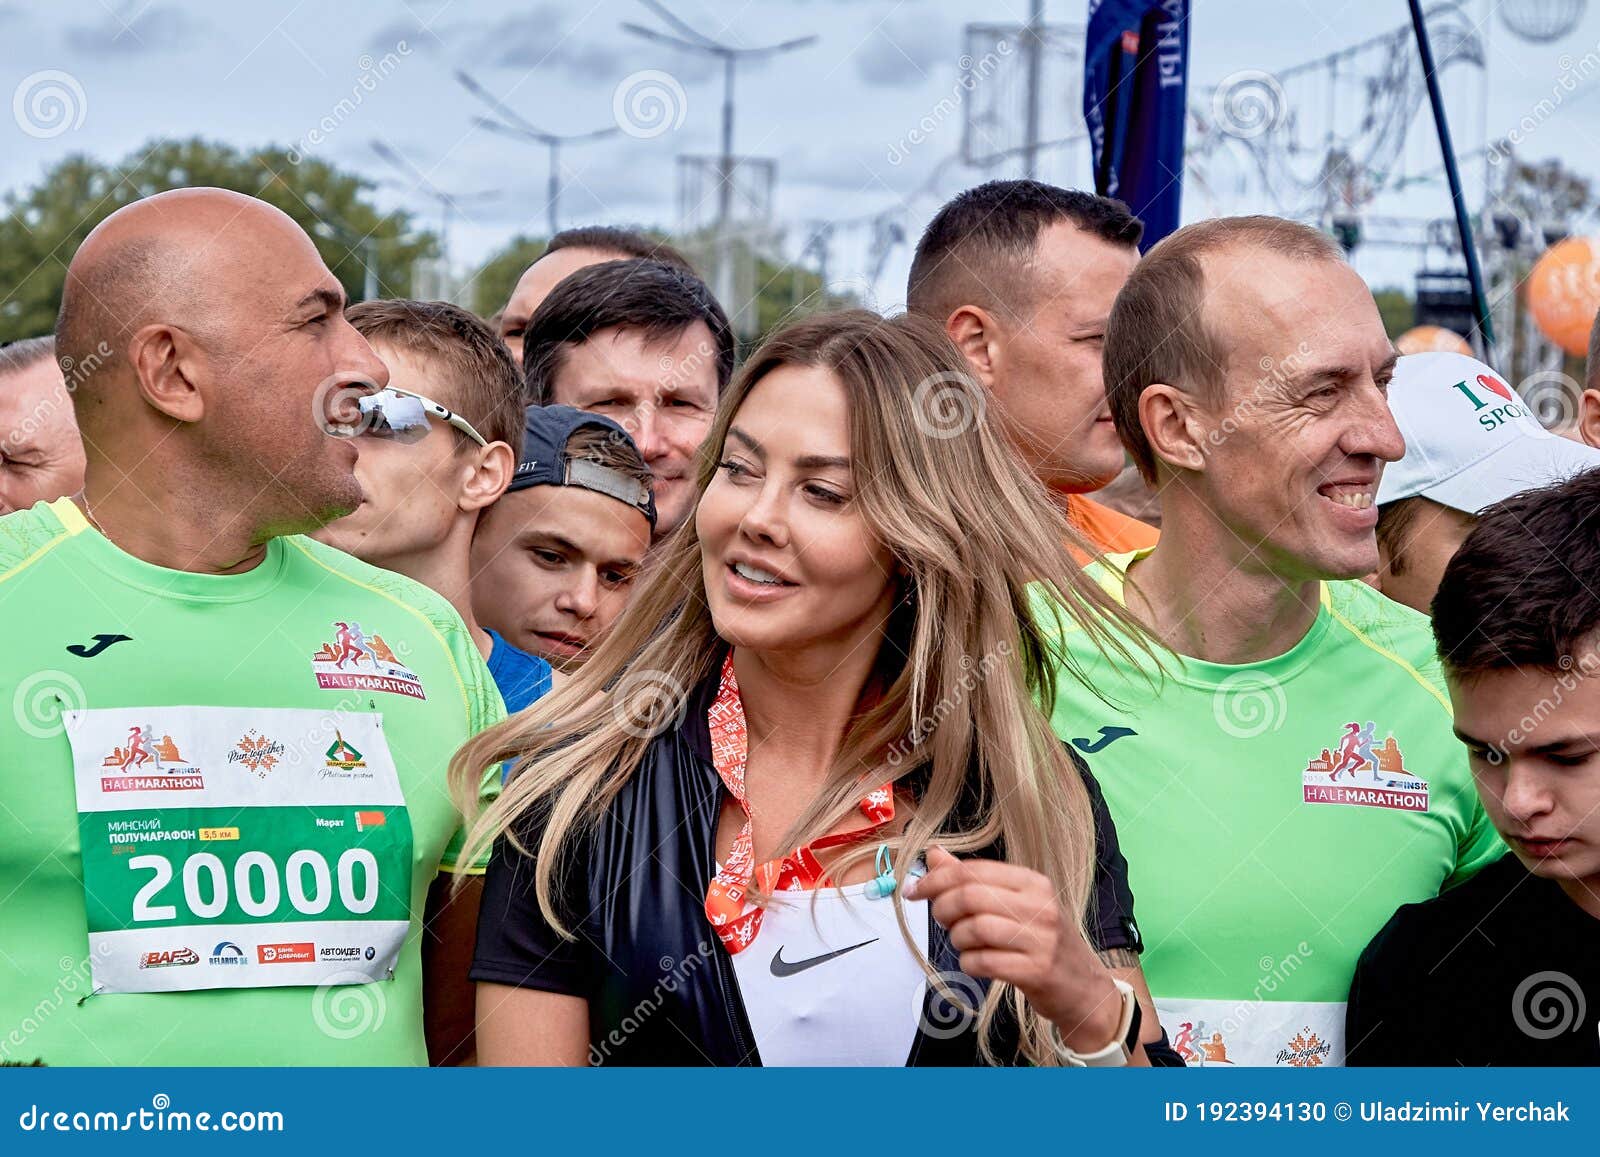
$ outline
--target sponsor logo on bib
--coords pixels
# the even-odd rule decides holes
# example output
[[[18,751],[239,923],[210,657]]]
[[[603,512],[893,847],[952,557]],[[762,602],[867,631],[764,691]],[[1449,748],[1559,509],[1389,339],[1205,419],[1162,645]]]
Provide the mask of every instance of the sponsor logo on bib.
[[[186,947],[151,951],[143,953],[140,958],[139,969],[194,965],[200,963],[200,957],[193,949]]]
[[[361,752],[344,740],[343,736],[336,729],[334,742],[325,752],[326,766],[345,770],[366,767],[365,759]]]
[[[126,743],[117,745],[102,761],[101,790],[105,792],[165,790],[199,790],[205,787],[199,768],[185,761],[171,735],[165,733],[157,739],[152,724],[130,725]]]
[[[251,728],[228,753],[227,758],[230,763],[241,764],[262,780],[285,753],[284,745]]]
[[[418,699],[426,698],[420,677],[404,666],[380,634],[367,635],[358,622],[334,621],[334,640],[322,644],[312,657],[312,667],[319,687],[325,689],[354,689],[403,695]]]
[[[1307,1026],[1288,1041],[1287,1045],[1276,1054],[1275,1064],[1286,1064],[1292,1067],[1316,1067],[1322,1065],[1325,1059],[1332,1051],[1332,1045],[1319,1039],[1318,1034]]]
[[[208,963],[212,965],[242,966],[249,963],[248,958],[240,946],[232,942],[224,941],[216,945],[208,959]]]
[[[1424,812],[1428,810],[1428,784],[1422,777],[1406,769],[1399,744],[1391,732],[1382,744],[1374,744],[1375,723],[1353,721],[1346,724],[1334,750],[1324,746],[1319,756],[1312,758],[1303,773],[1303,799],[1305,803],[1376,807],[1403,811]]]
[[[315,944],[307,942],[295,942],[257,945],[258,961],[263,964],[303,963],[312,962],[316,959]]]

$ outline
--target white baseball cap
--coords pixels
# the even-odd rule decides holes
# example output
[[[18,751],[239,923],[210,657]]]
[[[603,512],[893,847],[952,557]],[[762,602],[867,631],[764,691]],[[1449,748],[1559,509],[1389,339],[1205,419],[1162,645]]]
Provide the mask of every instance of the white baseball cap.
[[[1469,514],[1531,488],[1556,483],[1600,465],[1600,450],[1548,432],[1521,398],[1488,364],[1455,352],[1426,352],[1399,357],[1389,391],[1389,405],[1407,445],[1403,459],[1385,465],[1376,499],[1380,506],[1417,495]]]

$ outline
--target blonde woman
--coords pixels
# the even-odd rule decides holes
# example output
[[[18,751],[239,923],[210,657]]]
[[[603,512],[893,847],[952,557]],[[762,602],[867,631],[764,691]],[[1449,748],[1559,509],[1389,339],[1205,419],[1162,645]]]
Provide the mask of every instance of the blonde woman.
[[[958,352],[930,322],[853,312],[811,318],[774,335],[747,364],[724,398],[701,460],[699,503],[607,640],[569,686],[464,747],[453,770],[458,792],[471,796],[475,768],[515,760],[507,790],[473,827],[466,856],[493,845],[475,956],[480,1061],[517,1064],[1141,1064],[1171,1057],[1137,968],[1138,937],[1123,862],[1096,786],[1054,737],[1036,703],[1052,701],[1053,665],[1028,590],[1036,575],[1054,575],[1057,601],[1091,632],[1111,609],[1067,557],[1065,524],[988,424]]]

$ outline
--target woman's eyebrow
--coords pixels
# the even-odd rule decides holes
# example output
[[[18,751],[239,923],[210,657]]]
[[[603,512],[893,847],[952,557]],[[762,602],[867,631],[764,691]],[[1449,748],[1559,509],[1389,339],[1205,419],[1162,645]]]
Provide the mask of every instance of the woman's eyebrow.
[[[750,451],[758,456],[763,456],[764,452],[761,444],[752,437],[737,427],[729,427],[728,436],[736,439],[743,443]]]
[[[850,459],[846,456],[806,455],[796,460],[796,466],[802,469],[850,468]]]

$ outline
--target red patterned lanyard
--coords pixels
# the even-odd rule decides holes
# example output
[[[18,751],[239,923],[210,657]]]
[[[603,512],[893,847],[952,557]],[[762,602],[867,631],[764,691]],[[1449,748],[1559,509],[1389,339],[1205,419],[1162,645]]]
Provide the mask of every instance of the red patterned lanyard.
[[[705,901],[705,913],[729,955],[739,953],[757,937],[764,910],[745,901],[752,877],[763,892],[800,891],[828,884],[816,851],[863,841],[892,820],[894,813],[892,783],[870,791],[858,805],[871,826],[820,838],[777,859],[754,866],[752,827],[745,789],[748,738],[731,652],[723,665],[718,695],[707,713],[713,762],[725,786],[746,816],[724,865],[709,884]]]

